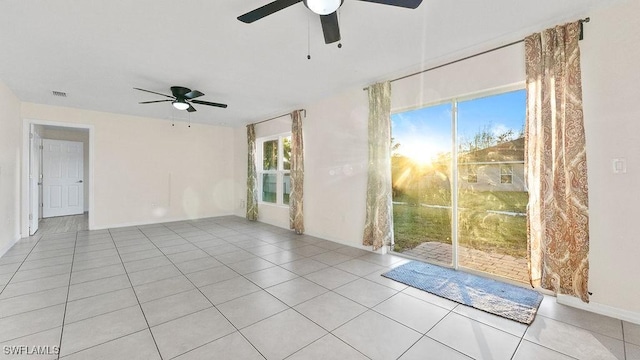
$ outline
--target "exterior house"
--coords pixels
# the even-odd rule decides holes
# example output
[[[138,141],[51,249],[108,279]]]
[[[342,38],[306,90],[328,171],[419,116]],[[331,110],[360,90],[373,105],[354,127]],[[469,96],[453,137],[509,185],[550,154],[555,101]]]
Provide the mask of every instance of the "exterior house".
[[[524,172],[524,137],[489,147],[469,152],[460,156],[458,161],[459,173],[459,179],[458,183],[461,190],[490,191],[527,191],[525,183]]]

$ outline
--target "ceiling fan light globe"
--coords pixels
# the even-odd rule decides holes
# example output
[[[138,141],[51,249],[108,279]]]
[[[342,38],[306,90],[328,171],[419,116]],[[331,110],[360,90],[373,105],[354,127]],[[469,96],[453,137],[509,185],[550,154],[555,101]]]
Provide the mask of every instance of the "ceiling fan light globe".
[[[340,6],[343,0],[304,0],[304,3],[310,10],[319,15],[327,15],[332,13],[336,11]]]
[[[179,110],[186,110],[189,108],[189,104],[185,102],[181,101],[173,101],[172,104],[174,107],[175,108]]]

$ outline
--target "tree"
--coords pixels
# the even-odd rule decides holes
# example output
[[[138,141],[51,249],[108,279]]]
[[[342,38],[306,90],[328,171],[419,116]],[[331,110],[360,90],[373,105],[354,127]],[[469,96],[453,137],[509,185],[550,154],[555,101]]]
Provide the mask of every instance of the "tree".
[[[459,152],[471,152],[487,148],[514,140],[516,137],[513,129],[506,129],[501,132],[496,134],[492,129],[491,124],[486,124],[477,130],[478,131],[471,140],[465,140],[464,137],[461,137],[459,148]]]

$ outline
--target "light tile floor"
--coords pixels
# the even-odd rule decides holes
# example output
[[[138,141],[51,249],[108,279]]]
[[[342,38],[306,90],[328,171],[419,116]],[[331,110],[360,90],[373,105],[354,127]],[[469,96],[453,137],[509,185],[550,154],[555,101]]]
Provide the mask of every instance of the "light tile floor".
[[[466,307],[383,278],[380,274],[408,260],[392,255],[379,255],[305,235],[297,236],[286,230],[236,217],[221,217],[199,220],[106,230],[45,234],[23,239],[0,259],[0,358],[53,359],[400,359],[640,359],[640,326],[556,304],[554,297],[545,297],[534,324],[527,326]],[[35,351],[45,354],[26,355]]]

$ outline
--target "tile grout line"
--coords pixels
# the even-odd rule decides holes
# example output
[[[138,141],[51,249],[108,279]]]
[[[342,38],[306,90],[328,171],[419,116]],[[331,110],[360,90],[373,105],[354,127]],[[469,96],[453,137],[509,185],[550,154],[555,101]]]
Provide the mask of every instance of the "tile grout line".
[[[622,335],[623,349],[623,354],[626,360],[627,354],[626,348],[627,346],[625,339],[624,325],[624,321],[620,320],[621,326]]]
[[[577,324],[567,322],[567,321],[550,317],[542,314],[536,314],[536,317],[539,316],[555,321],[559,322],[563,324],[583,330],[591,333],[595,333],[599,335],[604,336],[611,339],[624,342],[624,332],[622,335],[622,339],[611,336],[595,330],[591,330]]]
[[[194,287],[204,297],[221,316],[225,318],[225,319],[235,330],[239,334],[262,356],[266,358],[249,340],[245,336],[217,307],[204,293],[202,293],[201,289],[192,282],[192,280],[187,277],[181,269],[177,267],[173,261],[166,254],[164,255],[171,263]],[[188,350],[187,352],[176,355],[176,357],[183,355],[196,349],[211,343],[231,334],[227,334],[219,338],[215,339],[193,349]],[[172,229],[164,226],[171,231],[190,244],[197,247],[199,250],[203,251],[202,249],[195,245],[190,241],[186,239]],[[142,230],[138,230],[143,233],[146,238],[154,244],[158,250],[164,254],[164,253]],[[208,256],[215,259],[215,258],[207,253]],[[237,275],[242,276],[241,273]],[[236,271],[230,268],[234,272]],[[198,311],[193,313],[200,312]],[[207,309],[203,309],[202,311]]]
[[[512,356],[511,354],[510,360],[514,360],[514,358],[516,355],[521,345],[524,340],[524,333],[521,338],[519,340],[517,345],[514,350]],[[525,332],[526,334],[526,331]]]
[[[154,336],[143,308],[134,287],[133,283],[132,283],[123,261],[112,234],[110,230],[111,229],[107,229],[116,249],[116,251],[120,259],[122,267],[123,267],[128,280],[131,286],[132,291],[138,303],[138,306],[142,314],[146,324],[155,346],[159,356],[161,360],[163,359],[162,355],[160,351],[157,343]],[[131,335],[130,333],[126,335]]]
[[[281,266],[281,265],[297,261],[299,260],[294,260],[286,263],[281,264],[277,264],[273,263],[275,266],[291,272],[297,276],[296,278],[287,280],[277,284],[273,285],[269,287],[273,287],[298,279],[303,279],[323,288],[327,290],[327,291],[321,294],[317,295],[302,302],[302,303],[291,306],[285,303],[273,295],[268,290],[250,280],[244,275],[248,275],[254,272],[246,274],[240,274],[240,276],[253,283],[258,286],[261,290],[266,292],[273,297],[287,306],[287,308],[249,325],[246,326],[242,329],[249,327],[253,325],[271,318],[288,310],[292,310],[318,327],[326,332],[326,334],[288,355],[287,355],[286,359],[301,351],[316,342],[328,335],[330,335],[334,337],[346,345],[350,348],[361,354],[367,358],[370,358],[364,354],[354,347],[347,343],[342,339],[336,336],[333,332],[335,329],[330,331],[326,329],[314,321],[298,311],[295,307],[305,302],[312,300],[328,293],[333,293],[339,296],[362,306],[367,309],[362,313],[357,315],[354,319],[360,316],[370,310],[375,311],[372,307],[368,307],[344,296],[334,291],[335,289],[330,289],[323,286],[311,280],[306,278],[305,276],[325,269],[332,268],[342,271],[355,276],[355,279],[339,286],[336,289],[343,286],[350,284],[361,279],[366,280],[378,285],[395,290],[387,286],[375,282],[365,278],[364,276],[368,276],[378,271],[378,269],[370,273],[363,276],[351,273],[351,272],[334,267],[336,265],[359,258],[366,255],[357,256],[353,257],[345,254],[345,255],[350,257],[350,259],[338,263],[334,265],[330,265],[319,261],[321,263],[328,266],[318,270],[304,275],[300,275],[292,271]],[[334,250],[322,248],[327,251],[325,251],[319,254],[308,256],[301,254],[295,253],[304,257],[300,260],[307,259],[311,259],[315,256],[326,253],[334,252]],[[368,263],[380,266],[387,267],[387,266],[380,265],[375,263],[364,260],[361,260]],[[285,249],[279,248],[285,251],[293,252],[294,248],[289,249]],[[251,253],[258,258],[268,261],[261,256]],[[237,299],[237,298],[226,301],[229,302]],[[305,243],[308,245],[315,245],[311,243]],[[336,329],[343,325],[342,323],[340,326],[336,327]],[[252,346],[254,345],[247,339]],[[415,343],[408,347],[411,348]],[[396,294],[400,292],[396,290]],[[351,318],[348,322],[353,320]],[[402,324],[404,326],[408,328],[406,325]],[[416,342],[420,340],[421,336]],[[386,299],[380,302],[386,301]],[[398,322],[392,319],[390,320]],[[238,329],[238,332],[242,333]],[[246,251],[246,249],[241,249]],[[256,272],[262,270],[257,270]],[[247,294],[246,296],[251,294]]]
[[[76,251],[79,249],[78,242],[80,239],[80,237],[78,233],[76,233],[76,237],[74,245],[74,252],[72,256],[72,267],[75,260],[75,255],[80,254]],[[402,292],[402,290],[397,290],[388,286],[381,284],[378,283],[372,280],[370,280],[362,276],[355,275],[358,277],[352,281],[356,281],[359,279],[364,279],[380,285],[385,286],[394,290],[396,290],[396,295]],[[169,230],[177,234],[178,236],[197,248],[201,250],[202,250],[202,248],[181,235],[180,234],[175,232],[174,230],[169,228]],[[516,347],[516,350],[514,350],[514,354],[510,357],[512,358],[516,355],[515,354],[520,346],[525,340],[524,341],[524,337],[526,334],[526,329],[524,333],[520,338],[520,341]],[[316,339],[316,340],[293,353],[287,356],[289,357],[298,352],[306,348],[312,344],[318,341],[320,339]],[[184,354],[213,342],[218,340],[223,337],[221,337],[212,341],[200,346],[190,350],[180,355],[184,355]],[[31,249],[27,255],[27,258],[31,253],[36,247],[39,242],[39,241],[43,239],[41,238],[36,241],[36,242]],[[452,309],[437,322],[434,326],[434,327],[438,325],[442,320],[452,312],[456,312]],[[162,250],[150,239],[148,237],[142,230],[138,228],[138,231],[141,231],[144,235],[146,237],[162,252]],[[379,303],[371,307],[367,307],[367,310],[372,310],[377,313],[388,318],[386,315],[378,313],[376,310],[373,310],[373,307],[377,306]],[[168,259],[171,264],[175,266],[177,264],[170,259],[169,259],[167,255],[163,253],[164,257]],[[624,331],[624,327],[622,324],[622,329],[623,333],[622,335],[623,343],[625,343],[624,338],[625,340]],[[507,332],[500,328],[492,326],[488,324],[484,324],[493,327],[504,332]],[[328,268],[333,268],[338,269],[333,265],[326,264],[324,265],[328,265]],[[406,327],[410,328],[408,326],[393,319],[389,318],[390,319],[401,324]],[[433,339],[425,334],[431,330],[428,330],[422,335],[429,338],[429,339]],[[69,288],[67,294],[67,304],[68,302],[68,298],[71,284],[69,284]],[[183,271],[178,268],[178,269],[182,275],[186,277],[186,275]],[[251,253],[258,258],[261,258],[267,261],[269,260],[267,260],[258,255]],[[297,274],[299,279],[301,277],[307,280],[312,281],[308,279],[307,279],[303,276]],[[124,267],[124,262],[123,262],[121,257],[119,255],[120,261],[120,262]],[[409,346],[409,347],[405,352],[409,350],[414,346],[415,346],[415,342],[413,345]],[[297,312],[293,307],[294,306],[288,306],[287,304],[288,309],[292,309]],[[246,234],[238,230],[234,230],[241,234],[246,235],[248,234]],[[214,259],[216,258],[212,255],[207,253],[209,257]],[[580,328],[579,326],[572,324],[566,323],[566,324]],[[290,251],[293,249],[280,249],[283,251]],[[370,262],[370,263],[382,266],[385,266],[374,262]],[[258,287],[264,291],[266,291],[266,289],[258,285]],[[138,305],[141,309],[142,308],[139,299],[138,300]],[[303,257],[309,259],[313,257],[314,256],[308,257],[310,256],[305,256]],[[118,337],[118,339],[127,336],[132,334],[128,334],[121,337]],[[73,275],[73,271],[70,275],[70,277],[69,281],[71,282],[71,276]],[[238,274],[241,276],[246,278],[247,273],[246,275]],[[12,279],[14,277],[18,270],[12,275]],[[192,283],[195,287],[195,288],[199,290],[199,287],[194,285],[192,281]],[[212,303],[212,306],[217,309],[217,306]],[[130,284],[133,288],[133,284],[131,283],[131,279],[129,279]],[[362,256],[359,256],[352,259],[357,259],[361,257]],[[125,267],[125,272],[128,276],[129,272],[127,272]],[[150,330],[149,323],[147,322],[148,329]],[[137,333],[146,330],[146,329],[135,332]],[[561,352],[551,349],[550,350],[560,353]],[[253,233],[248,235],[250,236],[254,237]],[[66,315],[66,303],[65,305],[65,317]],[[333,335],[333,332],[329,331],[328,333]],[[333,292],[333,290],[329,289],[328,290],[329,292]],[[315,245],[312,243],[308,243],[308,245]],[[242,250],[247,251],[247,250],[243,248],[239,249]],[[224,266],[229,267],[228,265],[223,263]],[[235,329],[242,334],[238,328]],[[115,243],[114,238],[110,239]],[[60,344],[62,341],[62,335],[61,333],[61,337]],[[221,239],[223,240],[230,244],[227,240]],[[335,293],[338,295],[344,297],[343,295]],[[338,338],[340,341],[344,342],[342,339]],[[441,343],[440,342],[434,339],[433,340],[435,341],[439,343]],[[548,349],[550,349],[545,346],[543,346],[544,348]],[[329,249],[326,251],[335,251]],[[280,265],[276,264],[274,265],[280,267]],[[111,339],[113,340],[106,341],[109,342],[114,340],[116,339]],[[200,229],[198,226],[194,226],[195,228],[199,228]],[[78,350],[80,351],[87,350],[85,349],[81,349],[83,350]],[[26,260],[26,257],[24,261],[23,259],[23,264]],[[310,299],[305,301],[307,301],[314,299],[313,298]],[[623,347],[623,351],[627,350]],[[203,231],[208,233],[205,229]],[[428,303],[430,302],[423,300],[422,300]],[[553,320],[560,321],[560,320],[553,319]],[[253,346],[253,345],[250,341],[249,343]],[[451,348],[448,346],[443,344],[443,345],[449,347],[447,348]],[[458,350],[454,349],[455,351],[459,352]],[[216,236],[212,234],[213,236],[217,238]],[[317,271],[320,271],[324,269],[321,269]],[[343,286],[347,284],[344,284],[340,286]],[[191,291],[193,289],[191,289],[187,291]],[[94,295],[97,296],[102,295],[100,294],[98,295]],[[322,295],[323,294],[316,296],[317,297]],[[64,324],[64,318],[63,320],[63,326]],[[325,336],[327,335],[323,335],[321,338]],[[101,345],[99,344],[97,345],[93,345],[96,346]],[[304,276],[309,275],[308,273]],[[318,284],[316,285],[323,286],[319,284]],[[382,302],[386,301],[387,300],[383,300]],[[278,314],[274,314],[273,316],[277,315]],[[465,315],[459,314],[460,315],[464,316]],[[539,315],[543,317],[545,316],[541,315]],[[247,340],[248,341],[249,340],[245,338],[245,340]],[[51,289],[46,289],[49,290],[53,290]],[[120,291],[118,290],[113,290],[116,291]],[[117,251],[117,247],[116,245],[116,249]],[[364,260],[362,261],[366,261],[368,260]],[[366,275],[364,276],[368,276],[370,275]],[[171,296],[173,295],[169,295],[167,296]],[[136,305],[132,305],[132,307],[134,306]],[[144,316],[144,312],[143,310],[143,314]],[[146,317],[145,315],[145,319],[146,321]],[[243,329],[245,328],[247,327],[243,327]],[[588,331],[590,330],[584,329]],[[156,342],[156,346],[157,348],[157,344]],[[351,347],[351,346],[347,344],[347,345]],[[622,356],[626,356],[626,354]],[[286,311],[286,308],[285,310],[282,311]],[[224,314],[221,315],[224,316]],[[258,353],[260,353],[259,350]],[[269,244],[272,245],[274,244]],[[140,259],[143,260],[145,259]],[[144,270],[139,270],[142,271]],[[259,271],[261,270],[256,270]],[[47,290],[42,290],[45,291]],[[156,300],[158,299],[153,299]],[[359,316],[362,314],[358,315]],[[184,315],[187,316],[189,315]],[[250,326],[252,325],[247,325]],[[154,341],[155,343],[155,338]]]
[[[74,244],[74,248],[72,256],[71,266],[69,274],[69,279],[67,291],[67,295],[66,300],[64,304],[64,309],[62,321],[61,328],[60,338],[58,346],[57,359],[60,359],[60,355],[62,351],[62,342],[64,334],[64,328],[65,322],[68,303],[71,285],[71,281],[73,273],[73,261],[75,257],[75,253],[78,237],[78,232],[76,232],[75,237]]]
[[[2,294],[13,278],[23,265],[31,254],[37,245],[42,239],[44,235],[38,238],[33,246],[29,251],[18,267],[14,272],[7,282],[0,291],[0,295]],[[11,247],[15,246],[15,244]]]

